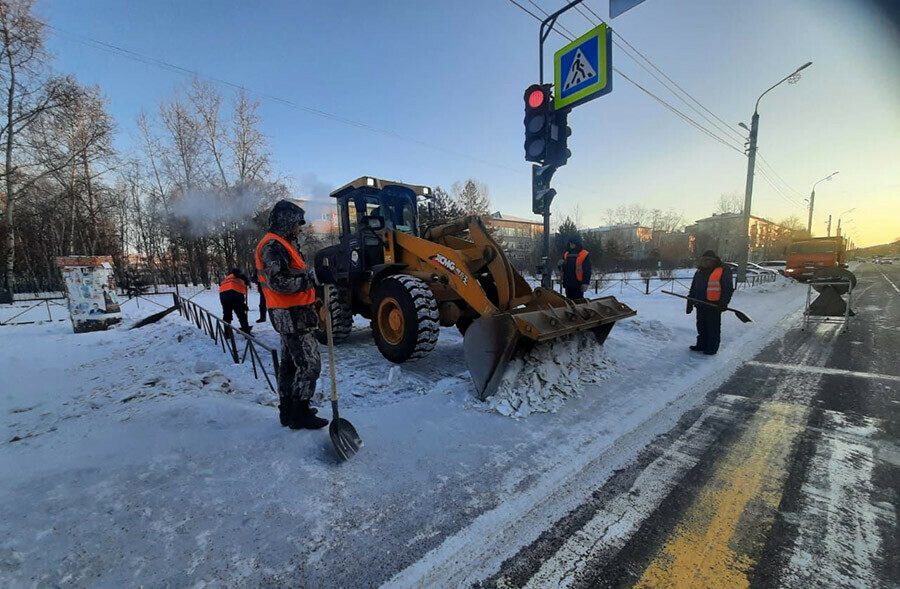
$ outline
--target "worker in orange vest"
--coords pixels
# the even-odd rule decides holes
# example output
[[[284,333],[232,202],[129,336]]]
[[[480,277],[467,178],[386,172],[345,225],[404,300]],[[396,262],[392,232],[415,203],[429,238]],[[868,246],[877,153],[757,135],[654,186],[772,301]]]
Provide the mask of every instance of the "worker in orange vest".
[[[581,236],[573,233],[568,239],[567,248],[563,256],[563,286],[567,297],[571,299],[580,299],[584,297],[584,293],[588,288],[590,282],[592,271],[589,252],[584,248]]]
[[[715,355],[719,349],[721,337],[721,314],[727,308],[733,293],[733,284],[731,271],[716,254],[713,250],[706,250],[699,259],[698,268],[693,277],[689,295],[692,298],[717,304],[717,308],[706,305],[696,305],[697,315],[696,322],[698,335],[696,344],[690,346],[690,350],[701,352],[707,355]],[[694,308],[694,304],[688,300],[686,312],[690,314]]]
[[[317,342],[314,333],[318,325],[318,314],[315,308],[315,276],[313,268],[308,267],[300,253],[297,240],[305,223],[305,211],[292,201],[282,200],[275,204],[269,216],[269,229],[257,245],[255,259],[259,282],[265,296],[270,322],[281,337],[281,354],[278,377],[279,409],[281,424],[292,429],[317,429],[326,426],[328,421],[318,417],[310,404],[321,369],[321,361]]]
[[[230,324],[235,314],[238,318],[241,328],[245,333],[250,334],[252,329],[249,325],[247,315],[248,310],[247,297],[250,281],[239,268],[232,268],[219,286],[219,294],[222,307],[224,320]]]

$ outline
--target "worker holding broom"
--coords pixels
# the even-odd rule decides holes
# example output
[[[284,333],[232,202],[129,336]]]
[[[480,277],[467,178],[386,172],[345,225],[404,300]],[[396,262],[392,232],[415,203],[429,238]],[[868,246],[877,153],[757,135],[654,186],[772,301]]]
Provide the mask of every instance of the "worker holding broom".
[[[714,303],[715,307],[701,304],[696,306],[697,314],[696,322],[698,335],[696,344],[690,346],[690,350],[712,355],[716,354],[720,345],[721,333],[721,315],[727,308],[733,293],[732,274],[713,250],[706,250],[699,259],[698,268],[693,277],[689,297],[705,302]],[[694,303],[688,299],[686,313],[690,314],[694,308]]]
[[[257,245],[255,259],[259,282],[265,296],[270,320],[274,328],[281,336],[281,359],[278,378],[279,408],[281,424],[292,429],[320,429],[329,422],[317,416],[310,404],[321,369],[321,361],[314,331],[318,325],[318,315],[315,308],[315,270],[306,266],[297,246],[297,239],[305,222],[305,210],[292,202],[282,199],[273,208],[269,217],[269,229]]]

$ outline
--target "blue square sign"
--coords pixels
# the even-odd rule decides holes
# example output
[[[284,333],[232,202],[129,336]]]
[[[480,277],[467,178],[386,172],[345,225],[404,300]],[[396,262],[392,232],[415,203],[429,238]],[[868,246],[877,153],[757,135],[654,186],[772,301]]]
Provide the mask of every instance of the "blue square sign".
[[[612,88],[611,45],[611,33],[605,22],[574,41],[555,53],[555,108],[559,109],[578,105],[610,92]]]

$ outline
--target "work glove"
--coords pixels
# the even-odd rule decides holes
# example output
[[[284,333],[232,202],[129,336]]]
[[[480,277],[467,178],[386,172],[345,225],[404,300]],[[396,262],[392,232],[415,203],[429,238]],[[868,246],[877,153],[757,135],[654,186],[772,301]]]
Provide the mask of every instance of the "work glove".
[[[694,306],[692,302],[691,301],[687,301],[686,308],[686,314],[691,314],[693,310]]]
[[[589,285],[587,284],[582,284],[581,287],[582,292],[586,292],[589,288]]]
[[[723,312],[727,310],[728,304],[725,302],[719,301],[718,304],[718,308],[720,312]]]

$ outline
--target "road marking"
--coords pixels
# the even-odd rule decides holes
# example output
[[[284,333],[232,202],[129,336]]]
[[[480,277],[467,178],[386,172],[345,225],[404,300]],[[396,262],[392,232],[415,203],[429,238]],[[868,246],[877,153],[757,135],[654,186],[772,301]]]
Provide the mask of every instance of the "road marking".
[[[794,442],[805,428],[808,407],[789,403],[769,402],[762,405],[751,419],[746,430],[714,465],[712,476],[701,488],[673,531],[634,587],[643,589],[708,587],[736,589],[749,587],[748,573],[756,566],[756,553],[763,544],[774,520],[788,473],[789,459]]]
[[[876,435],[879,430],[877,419],[856,417],[851,418],[838,412],[825,411],[820,436],[801,488],[802,499],[799,511],[792,516],[796,518],[797,535],[787,552],[790,558],[779,575],[779,586],[788,589],[803,589],[819,585],[824,578],[834,587],[877,587],[880,583],[875,566],[882,550],[881,530],[896,529],[896,518],[890,504],[878,500],[873,482],[874,471],[878,462]]]
[[[900,293],[900,288],[899,288],[882,272],[880,272],[881,274],[885,279],[893,288],[896,292]]]
[[[620,549],[649,515],[654,511],[688,471],[698,463],[704,451],[719,435],[709,422],[736,419],[735,403],[740,403],[743,398],[723,394],[702,414],[700,418],[659,457],[646,467],[634,481],[628,491],[617,496],[568,539],[541,567],[528,581],[525,588],[536,589],[546,587],[568,587],[590,564],[590,557],[603,551]],[[515,583],[502,576],[498,581],[498,587],[511,586]]]
[[[747,361],[745,365],[755,366],[774,369],[813,374],[834,375],[849,376],[877,380],[884,380],[900,382],[900,376],[884,374],[854,371],[816,366],[776,363],[753,361]]]

